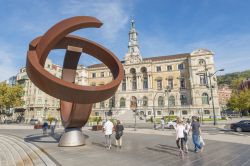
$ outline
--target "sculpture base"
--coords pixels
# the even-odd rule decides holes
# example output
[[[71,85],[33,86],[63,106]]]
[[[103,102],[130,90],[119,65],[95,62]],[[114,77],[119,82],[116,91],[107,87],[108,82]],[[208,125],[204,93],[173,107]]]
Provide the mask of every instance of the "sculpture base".
[[[65,132],[63,134],[60,139],[59,144],[58,146],[62,147],[66,147],[79,146],[85,145],[85,138],[83,134],[82,135],[82,131],[81,128],[65,128]]]

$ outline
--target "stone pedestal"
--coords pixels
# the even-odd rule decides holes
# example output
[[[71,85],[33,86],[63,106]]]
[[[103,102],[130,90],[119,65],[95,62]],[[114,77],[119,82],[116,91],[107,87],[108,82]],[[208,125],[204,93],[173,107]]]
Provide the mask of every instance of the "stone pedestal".
[[[75,146],[80,146],[85,145],[85,138],[82,132],[81,128],[66,128],[64,133],[61,137],[59,143],[60,144],[57,146],[64,147],[70,146],[68,147]]]

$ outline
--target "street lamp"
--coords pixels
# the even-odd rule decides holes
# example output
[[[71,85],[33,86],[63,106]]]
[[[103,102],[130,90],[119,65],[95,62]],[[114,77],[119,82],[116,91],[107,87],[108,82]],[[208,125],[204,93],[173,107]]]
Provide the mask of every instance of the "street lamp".
[[[215,109],[213,95],[213,85],[212,87],[211,77],[213,77],[216,73],[220,71],[224,71],[224,69],[221,69],[217,70],[213,73],[208,72],[208,70],[206,64],[205,65],[205,72],[206,70],[205,76],[209,78],[209,85],[207,85],[207,88],[211,89],[210,90],[212,103],[213,115],[213,119],[214,123],[212,124],[216,125],[217,124],[216,121]],[[199,75],[198,73],[197,75]]]
[[[209,79],[209,86],[211,94],[212,105],[213,113],[214,125],[218,124],[216,122],[215,108],[214,105],[213,93],[213,89],[211,81],[211,77],[215,75],[218,71],[224,71],[224,69],[221,69],[216,71],[212,74],[213,73],[208,73],[208,75],[207,75]],[[206,71],[207,73],[207,68]]]

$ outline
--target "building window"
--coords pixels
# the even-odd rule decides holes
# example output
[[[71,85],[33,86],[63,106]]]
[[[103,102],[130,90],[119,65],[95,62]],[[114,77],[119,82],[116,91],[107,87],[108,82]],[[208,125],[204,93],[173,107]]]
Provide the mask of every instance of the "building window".
[[[159,96],[158,101],[158,106],[162,106],[160,107],[164,106],[164,98],[161,96]]]
[[[175,97],[174,96],[170,96],[169,99],[169,106],[175,106]]]
[[[187,97],[185,95],[181,95],[180,98],[182,107],[183,105],[187,105]]]
[[[172,71],[172,65],[168,65],[167,67],[167,71]]]
[[[162,115],[162,112],[161,111],[157,111],[157,115]]]
[[[181,89],[185,89],[185,79],[184,78],[180,78],[180,87]]]
[[[145,77],[143,79],[143,88],[144,90],[148,89],[148,79],[149,78]]]
[[[115,98],[113,96],[110,100],[109,98],[109,108],[115,107]]]
[[[92,73],[92,78],[96,78],[96,73]]]
[[[160,90],[162,89],[162,80],[157,80],[157,89]]]
[[[169,115],[174,115],[174,111],[172,109],[169,113]]]
[[[99,116],[99,112],[95,112],[95,116]]]
[[[100,103],[100,108],[104,108],[105,106],[105,102],[103,101],[101,102]]]
[[[179,64],[178,67],[179,70],[183,70],[184,68],[184,64]]]
[[[201,59],[199,59],[199,65],[203,65],[201,66],[205,65],[206,65],[206,64],[205,60]]]
[[[148,111],[148,115],[151,115],[151,111]]]
[[[120,100],[120,107],[122,108],[126,107],[126,103],[125,98],[122,97]]]
[[[170,89],[173,89],[173,79],[168,79],[168,85]]]
[[[207,79],[205,74],[201,74],[200,77],[200,85],[207,85]]]
[[[209,97],[207,93],[203,93],[202,96],[202,104],[209,104]]]
[[[137,84],[136,71],[133,67],[132,69],[131,67],[130,72],[132,76],[132,90],[136,90],[137,88]]]
[[[210,110],[204,110],[204,114],[210,114]]]
[[[91,85],[92,86],[96,86],[96,83],[92,82]]]
[[[185,110],[183,110],[182,113],[182,115],[187,115],[189,113]]]
[[[143,107],[149,106],[148,105],[148,99],[145,95],[143,98]]]
[[[122,91],[126,91],[126,79],[124,79],[122,83]]]
[[[101,72],[101,77],[104,77],[104,72]]]
[[[157,66],[156,69],[157,72],[161,72],[161,66]]]

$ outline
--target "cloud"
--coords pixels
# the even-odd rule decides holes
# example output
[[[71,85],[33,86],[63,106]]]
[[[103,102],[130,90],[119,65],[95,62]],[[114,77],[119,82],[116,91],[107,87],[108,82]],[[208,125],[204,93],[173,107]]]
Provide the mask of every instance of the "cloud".
[[[115,1],[101,0],[93,2],[94,1],[88,0],[84,1],[78,0],[75,0],[71,1],[63,1],[62,6],[61,13],[65,15],[86,15],[94,16],[100,19],[104,24],[102,28],[101,29],[103,38],[110,39],[112,40],[119,37],[119,32],[129,25],[127,23],[129,19],[129,14],[131,10],[131,7],[125,4],[131,4],[130,1]]]
[[[10,48],[8,45],[4,45],[2,42],[0,45],[0,60],[1,58],[0,65],[0,82],[6,80],[12,76],[17,74],[17,70],[15,65],[13,61],[15,58],[15,57]]]

